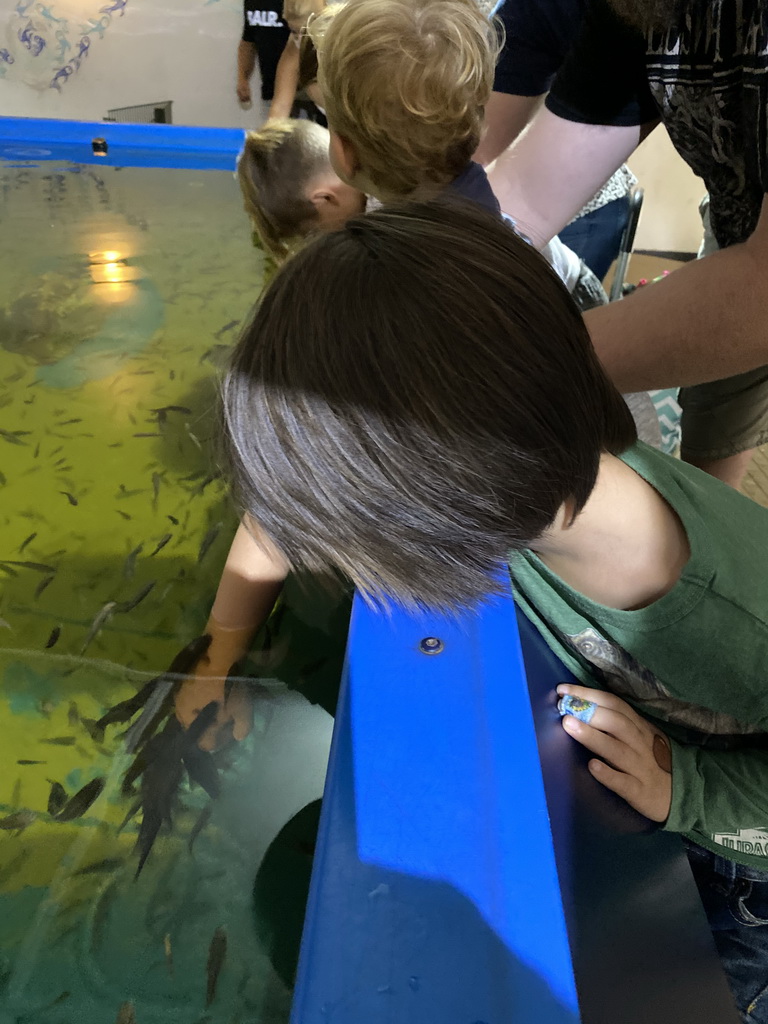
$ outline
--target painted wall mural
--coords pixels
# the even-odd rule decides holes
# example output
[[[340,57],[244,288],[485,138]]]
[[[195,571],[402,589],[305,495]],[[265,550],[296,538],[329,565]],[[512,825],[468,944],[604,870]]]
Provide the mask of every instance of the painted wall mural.
[[[69,79],[80,71],[95,41],[102,39],[115,18],[124,16],[128,0],[110,0],[105,4],[97,0],[90,4],[81,0],[52,0],[48,3],[37,0],[18,0],[7,22],[5,45],[0,47],[0,77],[21,82],[38,91],[52,89],[61,92]]]

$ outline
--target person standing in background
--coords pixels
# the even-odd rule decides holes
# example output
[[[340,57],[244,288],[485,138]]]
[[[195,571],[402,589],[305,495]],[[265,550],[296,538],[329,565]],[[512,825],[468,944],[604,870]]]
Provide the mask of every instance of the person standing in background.
[[[300,46],[301,38],[305,31],[309,20],[322,12],[325,6],[325,0],[283,0],[282,15],[291,36],[284,46],[277,68],[274,94],[269,113],[270,119],[290,117],[297,95],[300,65]]]
[[[579,34],[587,0],[503,0],[496,14],[504,26],[504,45],[497,64],[493,93],[485,114],[486,130],[474,159],[487,166],[513,143],[539,108],[555,77]],[[577,216],[559,234],[560,240],[577,254],[602,282],[618,255],[622,236],[629,218],[629,195],[637,180],[624,164],[605,184]]]
[[[243,105],[252,102],[251,79],[258,60],[261,81],[261,98],[266,104],[273,100],[277,67],[291,32],[282,17],[282,0],[244,0],[244,27],[237,54],[237,98]]]

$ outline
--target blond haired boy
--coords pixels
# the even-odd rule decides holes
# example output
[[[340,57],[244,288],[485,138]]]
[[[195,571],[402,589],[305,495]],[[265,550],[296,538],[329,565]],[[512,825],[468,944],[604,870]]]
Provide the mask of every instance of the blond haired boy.
[[[331,131],[331,160],[342,179],[383,201],[411,196],[428,197],[439,193],[467,170],[481,135],[485,105],[492,91],[499,40],[498,30],[475,0],[349,0],[329,17],[308,26],[318,51],[319,83]]]

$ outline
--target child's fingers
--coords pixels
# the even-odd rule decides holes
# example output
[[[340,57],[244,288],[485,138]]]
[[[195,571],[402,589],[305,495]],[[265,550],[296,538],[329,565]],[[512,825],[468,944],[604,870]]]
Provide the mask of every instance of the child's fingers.
[[[637,759],[637,751],[623,739],[593,726],[579,721],[570,716],[566,716],[563,720],[563,726],[566,731],[583,746],[593,753],[609,762],[621,771],[626,772],[632,771]],[[597,722],[599,710],[592,722]]]
[[[638,782],[634,777],[614,768],[600,760],[592,760],[588,766],[591,774],[604,786],[622,798],[635,808],[638,794]]]
[[[563,719],[564,723],[570,718],[575,719],[581,724],[586,724],[593,729],[609,735],[622,742],[639,753],[644,748],[643,735],[635,720],[628,717],[621,712],[605,708],[598,705],[586,720],[580,716],[566,712]],[[571,733],[578,738],[578,733]]]

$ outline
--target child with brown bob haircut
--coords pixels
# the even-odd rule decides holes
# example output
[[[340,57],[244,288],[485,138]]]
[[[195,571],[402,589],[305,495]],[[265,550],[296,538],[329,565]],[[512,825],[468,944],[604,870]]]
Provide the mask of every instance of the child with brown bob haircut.
[[[768,713],[768,511],[716,479],[639,442],[628,410],[595,356],[586,327],[562,285],[538,254],[499,221],[477,208],[441,201],[373,212],[315,240],[278,272],[240,341],[223,392],[232,473],[241,508],[293,567],[344,573],[368,598],[453,609],[475,605],[496,588],[499,566],[508,566],[517,603],[583,685],[560,686],[561,696],[577,698],[580,717],[564,716],[565,731],[595,755],[588,765],[595,778],[661,827],[682,834],[743,1020],[766,1021],[765,978],[768,959]]]

